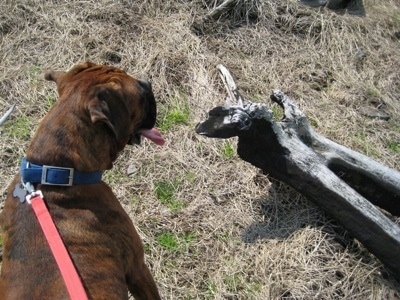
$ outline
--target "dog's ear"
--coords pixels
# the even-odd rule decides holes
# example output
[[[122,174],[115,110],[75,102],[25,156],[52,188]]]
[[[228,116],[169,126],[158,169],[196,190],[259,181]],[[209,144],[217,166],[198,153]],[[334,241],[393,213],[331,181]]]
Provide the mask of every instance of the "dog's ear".
[[[67,73],[63,71],[56,71],[50,70],[46,72],[44,77],[45,77],[46,80],[55,82],[57,86],[57,90],[59,95],[61,95],[63,89],[62,80],[64,78],[65,78]]]
[[[44,76],[46,80],[55,82],[60,93],[62,79],[63,80],[67,75],[70,76],[74,76],[79,73],[89,68],[96,66],[96,64],[90,62],[86,62],[81,64],[75,65],[72,69],[67,72],[61,71],[56,71],[50,70],[46,71]]]
[[[54,81],[57,85],[61,80],[66,74],[66,72],[62,71],[56,71],[50,70],[46,72],[44,78],[49,81]]]
[[[102,84],[95,87],[94,97],[89,102],[87,107],[92,123],[103,123],[109,128],[118,141],[119,140],[127,136],[127,132],[129,125],[129,111],[124,100],[120,85],[115,82],[109,82],[111,83]]]

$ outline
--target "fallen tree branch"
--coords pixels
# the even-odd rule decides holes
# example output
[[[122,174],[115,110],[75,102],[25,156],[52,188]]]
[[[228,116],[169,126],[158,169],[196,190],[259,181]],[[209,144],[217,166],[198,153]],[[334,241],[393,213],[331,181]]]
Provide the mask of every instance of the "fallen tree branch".
[[[364,155],[336,143],[320,135],[313,130],[304,114],[285,94],[277,90],[271,95],[271,100],[279,104],[284,109],[284,119],[280,121],[274,120],[272,112],[265,104],[255,103],[243,99],[244,105],[217,107],[211,110],[207,120],[196,125],[196,133],[210,137],[219,138],[227,138],[238,136],[238,153],[241,158],[261,169],[270,176],[289,185],[312,201],[336,220],[391,270],[396,278],[400,281],[400,227],[389,219],[377,206],[396,216],[400,216],[400,173],[381,164]],[[242,99],[235,85],[229,84],[233,79],[227,69],[221,77],[225,82],[225,86],[229,89],[228,94]]]

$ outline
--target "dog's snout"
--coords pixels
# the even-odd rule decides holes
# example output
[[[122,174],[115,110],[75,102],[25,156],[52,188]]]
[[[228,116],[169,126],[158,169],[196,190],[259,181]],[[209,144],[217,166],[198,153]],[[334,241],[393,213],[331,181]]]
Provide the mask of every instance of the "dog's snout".
[[[152,87],[151,82],[145,79],[138,79],[138,82],[140,86],[146,89],[150,89],[151,91]]]

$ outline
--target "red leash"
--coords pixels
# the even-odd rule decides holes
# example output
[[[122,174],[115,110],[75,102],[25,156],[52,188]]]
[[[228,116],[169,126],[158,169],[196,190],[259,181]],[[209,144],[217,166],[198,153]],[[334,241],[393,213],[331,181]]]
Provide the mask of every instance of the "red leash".
[[[34,211],[39,222],[56,261],[66,286],[71,300],[84,300],[88,299],[80,278],[74,265],[61,238],[57,229],[45,204],[43,198],[41,191],[36,191],[26,197],[27,202],[30,203]]]

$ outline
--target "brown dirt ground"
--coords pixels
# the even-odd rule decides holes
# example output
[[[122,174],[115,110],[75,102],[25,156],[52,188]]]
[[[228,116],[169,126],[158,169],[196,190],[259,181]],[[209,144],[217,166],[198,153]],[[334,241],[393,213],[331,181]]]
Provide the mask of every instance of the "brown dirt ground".
[[[106,178],[130,215],[145,244],[146,258],[164,299],[400,299],[400,287],[380,262],[331,219],[286,185],[275,182],[227,150],[236,143],[235,139],[227,141],[209,139],[195,135],[194,127],[214,106],[223,104],[225,93],[215,67],[219,63],[225,64],[235,76],[238,85],[247,98],[268,103],[271,88],[280,88],[299,104],[318,132],[346,146],[363,153],[395,169],[400,170],[400,4],[398,0],[377,1],[364,0],[366,17],[301,6],[296,0],[244,0],[216,22],[193,25],[219,1],[166,1],[156,0],[134,1],[41,1],[37,0],[15,1],[3,0],[0,5],[0,114],[16,102],[16,110],[1,130],[0,208],[4,199],[7,186],[18,169],[19,162],[38,123],[56,97],[55,86],[42,78],[46,69],[68,69],[74,64],[85,60],[118,66],[134,76],[151,79],[159,106],[159,125],[165,128],[163,134],[168,143],[162,148],[145,142],[142,146],[126,148]],[[391,116],[389,121],[368,118],[360,114],[360,109],[379,107],[387,110]],[[155,192],[160,182],[174,184],[171,199],[161,202]],[[188,114],[180,121],[169,121],[173,111]],[[132,175],[127,174],[128,168],[137,170]]]

